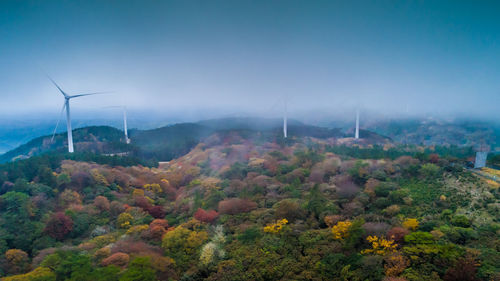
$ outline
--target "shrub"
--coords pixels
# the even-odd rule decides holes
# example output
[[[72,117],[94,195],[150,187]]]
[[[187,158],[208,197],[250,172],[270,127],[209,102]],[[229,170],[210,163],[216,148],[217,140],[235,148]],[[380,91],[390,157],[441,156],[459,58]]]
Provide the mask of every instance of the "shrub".
[[[125,205],[117,201],[112,201],[110,204],[110,211],[113,216],[117,216],[121,213],[125,211]]]
[[[130,258],[128,254],[122,253],[119,252],[119,253],[112,254],[112,255],[102,260],[101,264],[104,266],[113,265],[120,267],[125,267],[128,263]]]
[[[220,202],[219,201],[218,208],[220,213],[232,215],[251,211],[257,207],[257,204],[254,202],[246,199],[234,198],[230,198],[232,199],[227,199]]]
[[[247,229],[244,232],[237,236],[237,239],[243,243],[248,244],[252,243],[257,239],[261,237],[262,235],[259,229],[255,227],[251,227]]]
[[[157,219],[164,218],[166,214],[166,213],[165,209],[161,206],[156,205],[151,207],[146,210],[153,218]]]
[[[159,226],[165,228],[165,229],[168,228],[169,224],[168,226],[168,221],[164,219],[155,219],[150,223],[150,227],[157,226]]]
[[[324,221],[327,226],[329,227],[333,227],[337,222],[341,220],[341,216],[339,215],[328,215],[324,217]]]
[[[430,163],[425,163],[427,164],[423,164],[419,171],[422,176],[427,179],[431,179],[437,177],[440,171],[440,167],[434,164]]]
[[[417,231],[419,232],[414,232],[410,234],[406,235],[404,239],[406,243],[417,244],[432,244],[434,243],[434,239],[433,235],[427,232]]]
[[[74,204],[79,205],[82,203],[81,200],[80,196],[77,192],[67,189],[66,189],[60,194],[59,198],[61,205],[65,207],[71,204]]]
[[[120,278],[120,281],[133,281],[137,280],[146,281],[152,281],[156,280],[156,271],[153,267],[150,257],[137,257],[131,261],[129,266]]]
[[[97,196],[94,200],[94,206],[98,209],[102,211],[109,211],[110,209],[110,205],[109,201],[106,197],[102,196]]]
[[[150,245],[142,241],[135,241],[131,239],[127,239],[125,240],[121,240],[112,245],[111,253],[124,253],[135,256],[140,255],[145,255],[160,254],[161,250],[159,247]]]
[[[16,275],[2,278],[2,281],[43,281],[56,280],[56,276],[54,272],[50,269],[45,267],[39,267],[28,273],[20,275]]]
[[[143,196],[135,196],[134,199],[135,205],[145,210],[149,209],[151,206],[151,204],[147,198]]]
[[[217,246],[215,243],[211,242],[210,242],[206,244],[202,248],[200,256],[200,261],[202,265],[206,266],[212,263],[216,255],[217,250]]]
[[[429,157],[429,162],[435,164],[439,162],[439,155],[437,154],[430,154]]]
[[[344,180],[338,183],[337,184],[337,193],[340,198],[346,198],[350,199],[355,197],[356,195],[360,190],[359,186],[354,183],[353,181],[348,180]]]
[[[402,224],[404,228],[411,230],[416,230],[418,228],[419,224],[418,220],[413,218],[408,218],[410,219],[406,219]]]
[[[95,251],[94,255],[93,253],[93,258],[97,260],[101,260],[110,256],[111,255],[111,251],[110,247],[104,247]]]
[[[156,276],[157,274],[156,280],[179,280],[179,279],[176,274],[175,267],[175,262],[172,258],[159,255],[150,255],[152,268],[156,270]]]
[[[11,249],[5,252],[5,258],[7,262],[7,269],[10,274],[15,274],[22,273],[28,270],[29,268],[29,259],[27,253],[21,250],[17,249]]]
[[[295,220],[303,218],[305,214],[304,210],[303,210],[297,202],[289,200],[281,200],[277,205],[276,211],[275,212],[275,216],[278,220],[280,218],[285,218],[289,220],[290,222],[294,222]]]
[[[462,258],[452,267],[447,270],[443,278],[444,281],[473,281],[480,280],[476,277],[477,267],[477,263],[474,259],[470,258]]]
[[[144,195],[144,190],[135,188],[134,190],[133,188],[132,195],[134,197],[138,197],[136,196],[143,197]]]
[[[392,254],[385,257],[385,263],[384,267],[386,276],[392,276],[394,277],[399,275],[410,265],[410,261],[403,255],[397,252]]]
[[[376,196],[381,197],[387,197],[393,189],[392,186],[384,184],[380,184],[375,188],[375,192]]]
[[[131,214],[127,213],[122,213],[118,216],[117,223],[120,228],[128,228],[130,227],[133,220],[133,216]]]
[[[400,212],[401,208],[397,205],[392,205],[388,207],[382,211],[389,216],[394,216]]]
[[[129,228],[126,232],[126,234],[131,235],[135,235],[140,234],[145,231],[149,229],[149,226],[147,225],[137,225]]]
[[[460,227],[462,227],[466,228],[471,226],[471,222],[466,216],[462,215],[457,215],[456,217],[455,215],[451,221],[452,225]]]
[[[404,241],[404,237],[410,233],[407,229],[400,227],[394,227],[388,231],[386,237],[393,240],[397,243],[403,243]]]
[[[159,225],[153,225],[149,227],[149,231],[146,236],[147,237],[151,239],[158,240],[160,240],[166,232],[166,229],[163,227]]]
[[[362,226],[365,231],[366,234],[374,236],[385,236],[386,233],[390,227],[391,226],[386,223],[382,222],[367,222]]]
[[[207,211],[200,208],[198,208],[194,215],[194,218],[200,221],[208,223],[212,223],[218,216],[219,215],[217,211],[213,210],[209,210]]]

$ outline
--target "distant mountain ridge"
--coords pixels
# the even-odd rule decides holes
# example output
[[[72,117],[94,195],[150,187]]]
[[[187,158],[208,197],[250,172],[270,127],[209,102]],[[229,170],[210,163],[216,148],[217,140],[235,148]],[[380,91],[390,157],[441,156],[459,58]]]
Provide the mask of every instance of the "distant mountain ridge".
[[[126,152],[143,159],[151,159],[166,161],[185,154],[204,139],[215,133],[234,132],[241,134],[248,138],[255,137],[270,139],[282,139],[282,119],[248,118],[226,118],[206,120],[195,123],[180,123],[149,130],[130,130],[129,135],[132,141],[130,145],[124,144],[123,131],[109,126],[94,126],[76,129],[73,132],[76,151],[86,151],[105,154],[111,154]],[[26,158],[51,151],[64,152],[66,148],[66,133],[56,134],[53,143],[50,136],[38,137],[0,156],[0,162],[6,162]],[[346,137],[340,129],[335,129],[308,125],[295,120],[290,120],[288,124],[288,132],[291,137],[338,138]]]
[[[415,119],[410,119],[406,120],[393,120],[374,122],[369,125],[372,131],[391,137],[396,142],[409,144],[440,145],[471,146],[477,148],[481,146],[489,146],[493,150],[500,146],[500,128],[489,122],[471,121],[446,121],[430,119],[419,120]]]
[[[80,128],[73,130],[73,135],[75,142],[75,146],[76,150],[83,150],[93,152],[106,152],[110,153],[118,151],[126,146],[126,145],[119,142],[122,140],[123,132],[115,128],[107,126],[89,126],[91,127]],[[51,135],[47,136],[38,137],[0,156],[0,162],[6,162],[26,158],[44,153],[49,151],[62,152],[66,149],[67,140],[66,138],[67,134],[65,133],[55,134],[53,141]]]

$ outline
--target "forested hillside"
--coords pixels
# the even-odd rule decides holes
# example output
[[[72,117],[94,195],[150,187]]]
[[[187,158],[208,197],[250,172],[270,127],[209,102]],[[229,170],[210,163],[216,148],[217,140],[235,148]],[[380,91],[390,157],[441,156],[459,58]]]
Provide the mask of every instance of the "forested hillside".
[[[99,153],[114,153],[128,150],[127,146],[123,141],[123,132],[115,128],[106,126],[92,126],[73,130],[73,134],[76,151]],[[54,139],[50,136],[38,137],[0,156],[0,163],[24,159],[34,156],[50,152],[56,152],[58,153],[67,151],[67,137],[66,133],[54,135]]]
[[[340,143],[308,137],[297,137],[287,141],[271,141],[266,138],[250,137],[242,131],[227,131],[210,135],[183,156],[156,167],[136,158],[99,156],[91,154],[76,155],[71,157],[45,155],[0,166],[0,244],[2,280],[322,280],[498,280],[500,267],[500,224],[499,220],[500,200],[499,184],[463,169],[472,150],[453,147],[428,147]]]
[[[107,154],[125,154],[146,160],[159,161],[167,161],[184,155],[205,138],[217,132],[238,131],[247,137],[258,138],[267,141],[274,141],[280,138],[282,133],[282,121],[277,119],[253,118],[227,118],[203,121],[196,123],[181,123],[150,130],[130,130],[131,144],[125,144],[124,133],[116,128],[105,126],[96,126],[80,128],[73,131],[75,151],[84,153]],[[67,150],[67,136],[65,132],[54,136],[47,136],[36,138],[0,156],[0,163],[13,161],[47,153],[62,153]],[[321,138],[343,137],[343,133],[338,129],[333,129],[308,125],[291,120],[289,127],[289,133],[297,137],[306,136]],[[366,139],[373,139],[373,141],[384,141],[384,138],[373,133],[366,133]]]

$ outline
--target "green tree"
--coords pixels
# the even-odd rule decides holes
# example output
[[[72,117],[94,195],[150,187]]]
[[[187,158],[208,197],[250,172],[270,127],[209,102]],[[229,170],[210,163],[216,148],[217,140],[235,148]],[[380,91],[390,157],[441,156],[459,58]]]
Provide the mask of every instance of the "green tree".
[[[319,219],[320,214],[325,210],[326,200],[326,199],[323,195],[319,189],[319,185],[315,184],[313,188],[311,189],[307,198],[306,210],[310,213],[314,215],[316,219]]]
[[[137,257],[131,261],[126,271],[120,276],[119,281],[152,281],[156,280],[156,272],[153,268],[151,262],[151,257]]]
[[[33,212],[33,209],[30,203],[28,194],[12,191],[0,196],[1,203],[1,210],[3,211],[2,218],[0,221],[0,228],[5,230],[6,234],[3,238],[7,243],[10,249],[11,248],[21,249],[29,253],[31,250],[31,245],[34,240],[41,236],[43,228],[43,224],[38,222],[32,221],[32,219],[36,220],[37,218]]]
[[[440,167],[434,164],[430,163],[426,163],[421,166],[419,173],[426,179],[430,180],[435,178],[439,175],[440,169]]]

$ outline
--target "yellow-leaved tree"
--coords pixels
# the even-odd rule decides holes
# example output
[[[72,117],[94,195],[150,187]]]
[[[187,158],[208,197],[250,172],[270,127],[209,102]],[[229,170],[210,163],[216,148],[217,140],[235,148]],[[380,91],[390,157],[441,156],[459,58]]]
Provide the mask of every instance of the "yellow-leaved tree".
[[[340,221],[335,225],[332,228],[332,230],[333,238],[337,240],[342,240],[348,237],[349,235],[349,231],[352,225],[352,222],[348,221]]]
[[[7,262],[7,268],[8,272],[12,274],[16,274],[26,272],[29,268],[30,266],[29,261],[28,254],[22,250],[16,249],[10,249],[5,252],[5,259]]]
[[[415,230],[418,228],[419,224],[418,220],[414,218],[409,218],[404,221],[403,222],[402,224],[404,228],[414,231]]]
[[[392,240],[387,240],[381,237],[375,236],[369,236],[365,239],[372,244],[372,248],[370,249],[366,249],[361,252],[363,254],[370,254],[370,253],[378,255],[385,255],[396,251],[396,247],[399,246]]]
[[[162,188],[161,188],[160,184],[154,183],[152,184],[146,184],[142,187],[146,190],[153,193],[154,194],[159,194],[163,192]]]
[[[118,216],[117,221],[117,223],[120,228],[128,228],[130,227],[133,220],[133,216],[131,214],[127,213],[122,213]]]
[[[188,264],[195,256],[198,253],[199,249],[208,238],[208,233],[205,231],[198,231],[190,230],[181,226],[180,226],[168,232],[163,236],[162,243],[162,247],[164,250],[166,255],[173,258],[178,265],[182,268]]]
[[[285,218],[280,220],[279,219],[276,223],[268,224],[268,225],[264,227],[264,232],[276,234],[280,233],[283,228],[288,222],[289,221]]]
[[[54,272],[48,268],[44,267],[39,267],[28,273],[24,274],[16,275],[11,276],[2,278],[1,280],[4,281],[22,281],[43,280],[56,280],[56,276]]]

